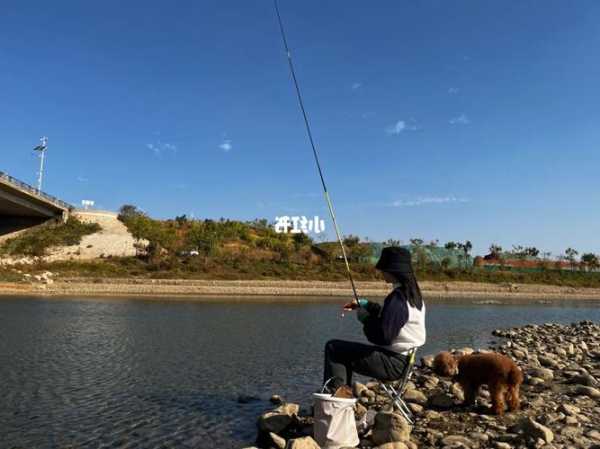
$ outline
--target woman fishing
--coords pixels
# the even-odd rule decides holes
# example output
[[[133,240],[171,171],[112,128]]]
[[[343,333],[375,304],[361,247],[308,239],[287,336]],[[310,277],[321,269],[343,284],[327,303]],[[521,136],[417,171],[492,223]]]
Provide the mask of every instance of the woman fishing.
[[[393,284],[393,290],[385,299],[383,306],[363,299],[349,303],[343,307],[347,310],[356,310],[357,318],[363,325],[363,330],[367,339],[373,345],[340,340],[329,340],[325,346],[324,382],[329,393],[333,394],[343,385],[351,385],[353,372],[384,381],[392,381],[401,378],[408,363],[408,354],[411,349],[422,346],[426,340],[425,317],[425,305],[412,267],[410,250],[399,247],[385,247],[375,267],[381,271],[386,282]]]
[[[358,299],[355,286],[331,200],[325,181],[319,158],[294,67],[278,5],[276,0],[274,5],[294,87],[319,175],[337,239],[340,244],[350,283],[356,300],[344,307],[349,310],[357,309],[357,318],[363,323],[365,336],[373,345],[337,340],[329,341],[325,347],[325,365],[324,372],[325,382],[329,381],[329,389],[335,391],[341,385],[350,385],[353,372],[383,380],[394,380],[400,378],[408,362],[406,355],[410,349],[423,345],[425,341],[425,308],[417,282],[412,269],[410,251],[397,247],[385,247],[376,266],[383,274],[385,280],[393,285],[394,289],[385,300],[383,307],[376,303]]]

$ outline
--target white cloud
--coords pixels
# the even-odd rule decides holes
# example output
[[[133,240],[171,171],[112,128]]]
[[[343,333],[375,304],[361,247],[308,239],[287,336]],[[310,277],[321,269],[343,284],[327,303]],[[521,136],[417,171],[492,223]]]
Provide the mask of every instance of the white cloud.
[[[153,151],[156,156],[159,156],[161,151],[160,152],[160,147],[157,146],[157,145],[150,143],[149,143],[145,145],[149,150]]]
[[[389,126],[386,130],[387,133],[393,135],[397,135],[404,131],[406,127],[406,125],[405,121],[401,120],[400,120],[396,122],[396,124]]]
[[[386,129],[386,133],[390,135],[398,135],[404,131],[414,131],[418,129],[413,120],[409,123],[403,120],[399,120],[393,125],[388,126]]]
[[[88,182],[88,178],[86,178],[82,176],[77,176],[77,178],[76,178],[78,182],[82,182],[83,183]]]
[[[173,144],[169,143],[164,143],[163,145],[164,149],[169,150],[173,152],[176,152],[177,150],[177,146]]]
[[[355,90],[359,89],[363,84],[360,82],[354,82],[352,85],[352,89]]]
[[[160,141],[156,142],[158,143],[149,143],[145,146],[155,154],[155,156],[159,156],[161,155],[163,151],[167,150],[173,152],[171,153],[176,153],[177,151],[177,146],[173,144],[169,143],[163,143]]]
[[[457,93],[461,90],[459,88],[455,87],[450,87],[448,90],[448,94],[459,94]]]
[[[389,206],[396,207],[414,207],[431,204],[459,203],[466,203],[470,200],[466,198],[458,198],[454,196],[450,195],[451,196],[444,196],[438,197],[434,196],[430,197],[418,197],[417,199],[409,200],[397,200],[392,202]]]
[[[464,114],[462,114],[449,120],[449,123],[452,125],[460,124],[461,125],[466,125],[470,123],[470,119]]]
[[[231,140],[227,139],[225,139],[219,146],[219,148],[225,152],[229,152],[233,147],[232,146]]]

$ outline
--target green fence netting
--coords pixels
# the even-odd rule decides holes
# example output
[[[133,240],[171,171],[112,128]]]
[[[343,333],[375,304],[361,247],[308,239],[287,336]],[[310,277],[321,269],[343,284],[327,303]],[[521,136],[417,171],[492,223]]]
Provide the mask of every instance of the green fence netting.
[[[473,267],[473,258],[459,249],[449,249],[442,247],[427,245],[402,245],[402,247],[409,249],[412,255],[413,265],[417,267],[431,266],[432,265],[452,269]],[[375,264],[379,258],[382,250],[387,245],[383,243],[370,242],[371,255],[367,258],[369,262]]]

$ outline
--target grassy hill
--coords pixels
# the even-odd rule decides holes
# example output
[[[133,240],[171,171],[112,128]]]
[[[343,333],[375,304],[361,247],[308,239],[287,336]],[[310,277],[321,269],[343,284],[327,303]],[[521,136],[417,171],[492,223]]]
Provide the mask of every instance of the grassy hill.
[[[41,257],[47,254],[48,250],[53,247],[75,245],[79,244],[83,236],[92,234],[100,231],[100,226],[95,223],[84,223],[75,218],[71,218],[65,223],[55,223],[30,229],[13,238],[6,240],[0,247],[0,257],[5,256],[20,256]]]
[[[25,272],[49,270],[68,277],[114,277],[204,279],[345,280],[347,275],[337,242],[316,243],[304,234],[276,233],[266,220],[247,222],[231,220],[193,220],[183,216],[167,220],[155,220],[132,206],[124,206],[119,217],[137,241],[139,249],[138,257],[109,257],[88,261],[67,260],[48,263],[41,258],[36,264],[9,268],[0,268],[0,280],[15,280],[15,269]],[[416,266],[418,279],[447,282],[462,281],[501,283],[532,283],[578,287],[600,287],[600,273],[546,269],[536,272],[527,272],[506,268],[492,271],[475,267],[450,269],[442,265],[418,258]],[[41,256],[53,245],[68,245],[81,240],[82,236],[99,231],[96,225],[82,223],[71,218],[66,224],[32,230],[4,243],[0,248],[0,259],[3,254]],[[351,235],[344,240],[355,280],[372,280],[381,279],[371,260],[370,245]]]

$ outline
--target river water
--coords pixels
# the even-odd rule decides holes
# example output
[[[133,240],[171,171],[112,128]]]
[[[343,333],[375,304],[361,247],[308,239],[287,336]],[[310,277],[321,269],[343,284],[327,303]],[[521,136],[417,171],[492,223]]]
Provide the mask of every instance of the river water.
[[[351,313],[342,319],[338,304],[197,302],[129,299],[81,299],[0,298],[0,449],[21,448],[240,448],[253,442],[257,415],[269,407],[268,400],[274,392],[308,407],[311,393],[318,388],[321,378],[323,344],[330,338],[362,339],[359,324]],[[572,302],[478,305],[468,301],[428,303],[428,341],[420,356],[451,347],[484,347],[494,340],[490,333],[495,328],[547,322],[568,323],[585,319],[600,321],[600,302]]]

